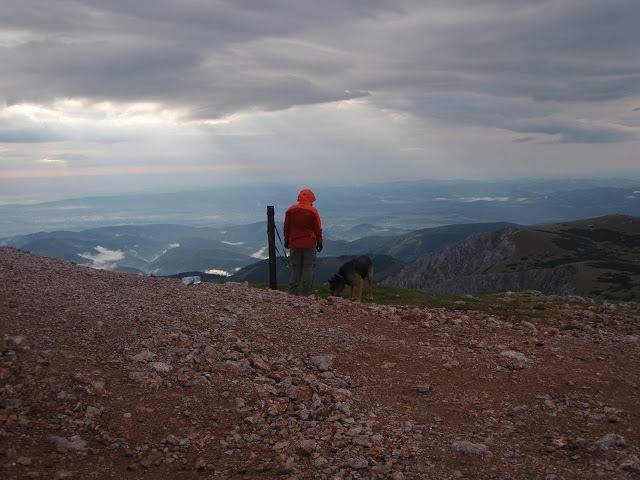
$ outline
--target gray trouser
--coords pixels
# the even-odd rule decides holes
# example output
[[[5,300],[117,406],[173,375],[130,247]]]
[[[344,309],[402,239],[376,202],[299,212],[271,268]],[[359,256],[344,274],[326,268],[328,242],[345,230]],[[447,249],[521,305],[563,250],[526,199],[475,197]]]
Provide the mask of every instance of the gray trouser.
[[[289,294],[298,295],[298,289],[301,282],[302,284],[302,295],[306,296],[310,295],[312,287],[314,275],[314,271],[316,262],[316,248],[290,248],[291,272],[291,276],[289,286]]]

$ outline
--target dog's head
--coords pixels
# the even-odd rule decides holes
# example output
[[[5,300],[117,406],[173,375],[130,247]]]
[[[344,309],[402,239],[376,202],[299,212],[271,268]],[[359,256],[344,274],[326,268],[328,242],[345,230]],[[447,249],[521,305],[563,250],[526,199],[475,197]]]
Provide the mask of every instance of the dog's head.
[[[338,296],[342,291],[345,287],[345,283],[344,279],[340,276],[336,274],[331,277],[328,281],[330,293],[331,296]]]

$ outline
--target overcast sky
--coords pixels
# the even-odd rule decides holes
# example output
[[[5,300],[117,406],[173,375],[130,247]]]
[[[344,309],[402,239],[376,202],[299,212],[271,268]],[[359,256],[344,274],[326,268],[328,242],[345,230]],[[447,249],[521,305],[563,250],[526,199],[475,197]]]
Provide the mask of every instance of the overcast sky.
[[[0,0],[0,202],[43,200],[84,195],[212,186],[222,183],[283,182],[306,186],[431,178],[491,179],[572,175],[640,175],[640,2],[636,0],[169,0]]]

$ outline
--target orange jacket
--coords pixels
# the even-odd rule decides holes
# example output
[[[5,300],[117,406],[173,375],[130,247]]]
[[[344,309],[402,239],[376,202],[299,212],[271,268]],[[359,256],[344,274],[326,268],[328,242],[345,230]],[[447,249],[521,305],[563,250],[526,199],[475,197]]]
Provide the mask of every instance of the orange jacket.
[[[284,241],[288,244],[289,248],[316,248],[317,244],[323,243],[321,221],[318,211],[312,205],[316,198],[312,191],[308,189],[302,189],[298,196],[298,203],[288,208],[285,214],[284,227]]]

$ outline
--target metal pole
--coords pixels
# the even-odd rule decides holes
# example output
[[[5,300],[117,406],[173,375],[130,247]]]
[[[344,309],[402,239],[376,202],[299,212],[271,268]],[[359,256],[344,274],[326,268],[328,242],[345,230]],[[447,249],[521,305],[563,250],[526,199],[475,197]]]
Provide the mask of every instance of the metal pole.
[[[277,290],[276,260],[275,247],[275,233],[274,210],[274,206],[267,206],[268,226],[268,241],[269,263],[269,278],[270,288],[273,290]]]

